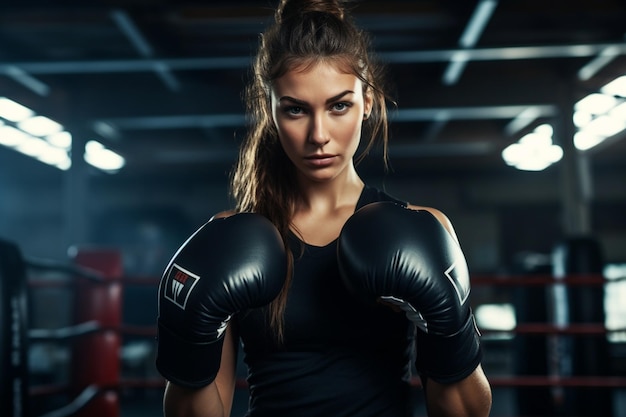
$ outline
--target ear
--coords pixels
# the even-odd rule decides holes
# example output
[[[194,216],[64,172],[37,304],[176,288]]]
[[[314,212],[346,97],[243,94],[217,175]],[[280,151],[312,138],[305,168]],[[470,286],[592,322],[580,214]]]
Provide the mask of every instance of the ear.
[[[364,115],[367,115],[368,118],[371,113],[372,109],[374,100],[373,96],[372,89],[368,87],[365,91],[364,94]]]

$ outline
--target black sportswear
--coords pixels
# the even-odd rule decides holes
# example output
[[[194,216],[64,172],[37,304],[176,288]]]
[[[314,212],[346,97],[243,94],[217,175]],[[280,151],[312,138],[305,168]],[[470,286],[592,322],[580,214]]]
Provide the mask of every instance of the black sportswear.
[[[285,313],[284,340],[282,344],[277,343],[269,327],[267,312],[264,308],[250,310],[238,314],[234,321],[242,341],[245,362],[248,366],[248,381],[250,392],[248,417],[318,417],[322,416],[383,417],[403,417],[411,415],[409,382],[414,361],[414,327],[402,313],[395,312],[386,306],[367,304],[349,294],[340,280],[336,256],[337,240],[321,247],[305,244],[292,233],[289,244],[294,256],[294,273]],[[377,188],[365,186],[356,208],[377,201],[392,201],[405,205]]]

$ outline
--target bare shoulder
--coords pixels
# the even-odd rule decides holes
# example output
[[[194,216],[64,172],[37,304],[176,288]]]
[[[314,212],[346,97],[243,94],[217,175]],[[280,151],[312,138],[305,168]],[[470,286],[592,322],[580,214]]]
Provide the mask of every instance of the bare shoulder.
[[[426,211],[432,214],[448,231],[454,239],[458,241],[457,236],[451,221],[443,212],[438,209],[431,207],[421,206],[410,204],[408,204],[408,208],[419,211]]]
[[[233,215],[237,213],[236,212],[235,210],[227,210],[219,212],[212,216],[210,220],[218,219],[221,218],[225,218]]]

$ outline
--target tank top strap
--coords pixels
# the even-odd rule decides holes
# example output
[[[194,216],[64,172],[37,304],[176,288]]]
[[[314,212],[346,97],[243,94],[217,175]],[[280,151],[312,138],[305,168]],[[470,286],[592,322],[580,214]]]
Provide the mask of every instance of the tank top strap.
[[[407,207],[408,203],[405,201],[400,200],[381,190],[375,187],[369,186],[366,184],[356,205],[356,210],[357,210],[366,205],[375,202],[384,201],[388,201],[396,203],[404,207]]]

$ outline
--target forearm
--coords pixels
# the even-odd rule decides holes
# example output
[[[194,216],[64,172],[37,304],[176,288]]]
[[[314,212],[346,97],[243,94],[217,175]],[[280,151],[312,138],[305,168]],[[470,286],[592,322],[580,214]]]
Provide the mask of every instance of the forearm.
[[[463,380],[450,384],[441,384],[429,379],[426,383],[426,396],[428,413],[429,417],[485,417],[489,415],[491,407],[492,401],[491,389],[480,365],[475,371]]]
[[[228,417],[230,411],[226,412],[227,407],[224,406],[216,384],[213,383],[203,388],[197,389],[189,389],[168,382],[165,392],[163,401],[164,417]]]

